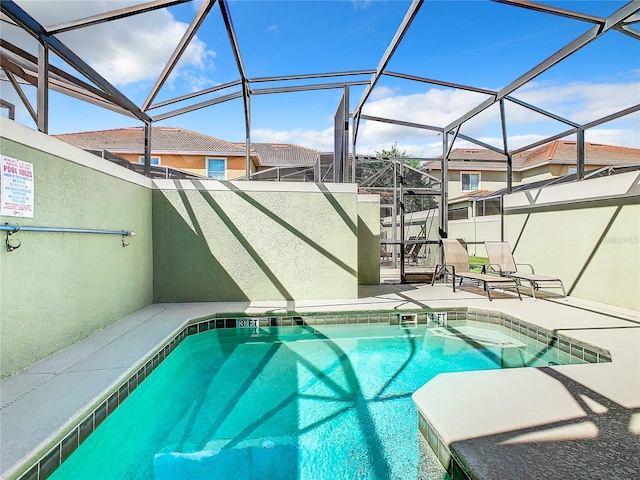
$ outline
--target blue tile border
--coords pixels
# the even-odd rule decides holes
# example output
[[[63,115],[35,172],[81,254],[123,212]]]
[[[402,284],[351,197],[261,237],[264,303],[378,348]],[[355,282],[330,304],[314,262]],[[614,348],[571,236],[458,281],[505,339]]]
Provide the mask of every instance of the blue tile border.
[[[386,312],[319,313],[314,315],[250,316],[236,316],[220,318],[209,317],[191,322],[183,328],[159,349],[152,351],[141,366],[123,382],[112,390],[101,403],[34,464],[29,467],[17,480],[46,480],[80,445],[158,366],[187,336],[217,329],[236,329],[236,319],[249,318],[259,321],[259,328],[325,325],[355,325],[378,324],[401,325],[400,316],[408,313],[417,314],[417,324],[428,324],[428,314],[437,311],[432,309]],[[524,343],[535,348],[547,348],[557,350],[559,363],[571,363],[572,358],[582,362],[592,363],[611,362],[611,357],[608,351],[550,331],[504,314],[467,308],[440,309],[436,312],[447,312],[449,326],[479,326],[505,329]],[[419,429],[422,421],[427,425],[420,430],[453,480],[471,478],[461,476],[465,471],[455,458],[430,424],[419,413]]]

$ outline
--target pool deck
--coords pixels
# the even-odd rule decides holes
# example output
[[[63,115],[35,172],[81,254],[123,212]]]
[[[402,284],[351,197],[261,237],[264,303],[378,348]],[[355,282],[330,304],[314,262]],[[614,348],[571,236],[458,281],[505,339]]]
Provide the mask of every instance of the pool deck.
[[[640,471],[640,313],[572,299],[522,299],[502,295],[490,302],[487,297],[466,289],[453,293],[450,286],[416,284],[361,286],[358,299],[321,301],[173,304],[153,304],[74,345],[2,381],[0,388],[0,479],[13,479],[22,474],[28,465],[44,454],[127,378],[147,361],[150,352],[165,344],[190,322],[218,314],[243,312],[250,315],[344,311],[366,311],[455,308],[471,307],[505,314],[608,350],[613,358],[611,363],[589,364],[441,374],[419,389],[413,396],[420,412],[456,457],[462,460],[470,477],[479,479],[600,478],[639,478]]]

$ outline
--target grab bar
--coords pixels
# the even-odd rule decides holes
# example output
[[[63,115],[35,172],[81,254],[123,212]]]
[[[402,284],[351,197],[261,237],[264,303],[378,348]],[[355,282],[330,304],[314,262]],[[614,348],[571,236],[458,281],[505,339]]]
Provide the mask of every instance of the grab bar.
[[[12,225],[5,223],[4,225],[0,225],[0,231],[6,231],[6,239],[7,251],[11,252],[21,246],[21,242],[18,241],[17,245],[10,242],[10,236],[20,231],[42,232],[65,233],[90,234],[101,234],[122,235],[122,244],[124,248],[130,244],[125,242],[125,237],[135,236],[138,234],[132,231],[118,230],[84,229],[60,227],[28,226]]]

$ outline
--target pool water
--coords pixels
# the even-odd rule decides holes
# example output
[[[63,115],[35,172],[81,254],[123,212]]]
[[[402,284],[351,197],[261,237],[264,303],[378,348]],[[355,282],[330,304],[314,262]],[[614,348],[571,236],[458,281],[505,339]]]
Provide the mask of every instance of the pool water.
[[[308,479],[312,480],[449,478],[418,432],[416,408],[410,395],[438,373],[548,364],[546,357],[499,333],[466,328],[465,336],[459,337],[460,330],[405,327],[385,325],[335,326],[319,327],[287,327],[260,329],[258,335],[249,335],[245,330],[213,330],[188,337],[52,475],[52,479],[181,479]]]

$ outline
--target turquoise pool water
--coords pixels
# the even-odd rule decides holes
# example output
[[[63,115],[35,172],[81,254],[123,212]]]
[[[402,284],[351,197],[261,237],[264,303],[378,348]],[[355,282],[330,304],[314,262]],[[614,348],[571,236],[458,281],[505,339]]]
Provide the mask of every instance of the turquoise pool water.
[[[446,330],[383,325],[321,327],[287,327],[260,329],[257,337],[240,330],[213,330],[188,337],[54,473],[51,479],[159,479],[261,479],[445,479],[449,477],[418,434],[417,413],[410,394],[438,373],[548,364],[549,358],[497,333],[473,329]]]

